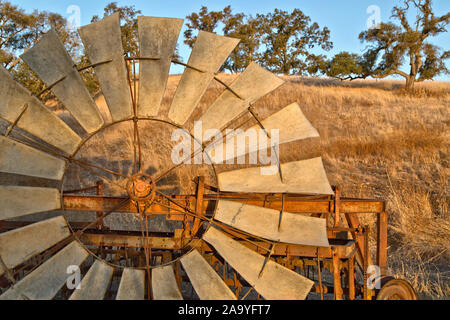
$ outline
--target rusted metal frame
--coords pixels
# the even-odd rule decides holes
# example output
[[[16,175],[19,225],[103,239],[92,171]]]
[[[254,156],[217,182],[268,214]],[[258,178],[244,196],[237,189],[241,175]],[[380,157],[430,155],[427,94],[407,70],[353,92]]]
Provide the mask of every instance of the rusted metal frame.
[[[45,93],[50,90],[55,86],[66,79],[67,77],[66,75],[57,80],[53,83],[44,89],[39,93],[35,96],[39,97]]]
[[[322,279],[321,265],[320,254],[320,250],[318,247],[317,252],[317,257],[318,275],[319,287],[321,299],[323,302],[324,298],[324,293]]]
[[[104,212],[102,211],[97,211],[96,213],[97,219],[99,220],[99,224],[98,222],[97,226],[99,230],[104,230],[105,228],[104,220],[103,216]],[[103,196],[104,188],[103,181],[98,181],[96,187],[97,196]]]
[[[335,288],[332,286],[323,285],[322,289],[324,294],[334,294],[335,292]],[[319,293],[320,295],[320,289],[318,285],[314,285],[311,290],[312,293]],[[349,289],[347,288],[342,288],[341,290],[342,294],[349,295]],[[355,288],[355,292],[359,294],[359,293],[363,291],[358,288]]]
[[[81,238],[82,242],[87,245],[100,246],[122,247],[133,248],[142,248],[142,237],[136,236],[123,236],[103,234],[93,233],[85,233]],[[317,260],[317,248],[297,245],[280,245],[278,248],[274,247],[273,256],[286,256],[287,252],[291,257],[300,257],[304,258],[308,256],[311,257],[311,261]],[[182,246],[177,238],[166,238],[152,237],[147,239],[150,246],[155,249],[160,250],[166,250],[173,251],[180,250]],[[202,250],[205,254],[214,252],[213,248],[200,239],[191,243],[192,248]],[[331,248],[319,248],[319,254],[321,259],[332,259]],[[348,259],[348,256],[344,250],[339,250],[339,248],[335,248],[334,255],[341,259]],[[249,248],[254,249],[252,245],[246,241],[242,240],[236,240]],[[259,243],[261,247],[267,246],[267,244]],[[256,250],[259,252],[262,250]]]
[[[147,234],[145,234],[144,229],[144,224],[143,219],[146,219],[145,209],[143,214],[141,214],[141,219],[140,223],[141,223],[142,238],[142,242],[144,250],[145,258],[145,267],[147,275],[147,296],[150,301],[151,299],[151,280],[150,261],[151,249],[149,248],[148,239],[149,239],[148,234],[148,226],[147,229]],[[138,202],[136,207],[140,208]]]
[[[351,300],[355,300],[356,295],[355,290],[355,256],[353,255],[348,261],[348,281],[349,299]]]
[[[64,195],[64,205],[67,210],[74,211],[105,211],[119,203],[125,198],[117,197],[105,197]],[[355,214],[367,209],[369,214],[371,211],[375,211],[382,207],[382,202],[378,201],[359,201],[342,199],[341,202],[341,209],[346,215],[352,229],[359,229],[359,221]],[[327,200],[306,200],[294,199],[286,195],[285,206],[285,211],[293,213],[319,213],[328,212],[328,208],[331,203]],[[224,200],[238,201],[246,204],[263,207],[265,199],[247,198],[243,195],[237,194],[233,195],[229,194],[204,194],[204,213],[210,214],[214,212],[207,210],[211,201]],[[169,203],[176,204],[171,210],[184,208],[187,201],[195,200],[196,195],[190,195],[186,196],[178,196],[170,197]],[[270,201],[270,205],[265,207],[280,211],[283,207],[282,199]],[[153,204],[149,211],[158,214],[168,214],[168,209],[158,208],[158,205]],[[136,207],[126,207],[126,210],[120,212],[138,213]]]
[[[334,288],[334,292],[335,300],[343,300],[343,293],[341,283],[341,270],[340,266],[341,262],[338,256],[335,248],[332,248],[333,271]]]
[[[369,244],[369,228],[367,225],[364,229],[364,252],[363,269],[364,279],[363,292],[363,296],[364,300],[369,300],[368,283],[368,275],[369,259],[370,255]]]
[[[90,64],[84,67],[77,69],[78,72],[81,72],[90,68],[94,68],[101,65],[112,62],[114,60],[110,59],[108,60],[106,60],[101,62]],[[76,68],[76,66],[73,67]]]
[[[196,198],[196,209],[195,211],[197,215],[202,216],[204,212],[204,207],[203,209],[204,202],[205,201],[203,201],[205,188],[204,187],[205,182],[205,178],[205,176],[198,177],[197,191]],[[191,236],[194,236],[198,232],[202,222],[201,219],[196,218],[194,221],[194,224],[192,229]]]
[[[339,188],[340,187],[336,187],[335,192],[335,201],[334,199],[335,205],[334,210],[335,216],[335,220],[334,227],[337,228],[340,226],[341,222],[341,217],[340,213],[341,207],[341,192]]]
[[[379,267],[382,275],[387,274],[387,261],[388,239],[388,214],[384,211],[379,213],[377,219],[377,264]]]
[[[366,249],[365,248],[364,239],[361,239],[361,233],[364,235],[364,230],[361,231],[361,226],[358,218],[356,214],[351,214],[347,213],[345,214],[347,222],[351,228],[355,229],[360,230],[360,232],[352,232],[352,235],[356,243],[357,250],[360,263],[364,263]],[[373,263],[370,254],[368,257],[368,262],[371,266]]]
[[[29,106],[28,103],[25,103],[19,115],[12,124],[8,127],[6,132],[4,136],[7,137],[9,136],[12,131],[16,126],[23,116],[27,110]]]

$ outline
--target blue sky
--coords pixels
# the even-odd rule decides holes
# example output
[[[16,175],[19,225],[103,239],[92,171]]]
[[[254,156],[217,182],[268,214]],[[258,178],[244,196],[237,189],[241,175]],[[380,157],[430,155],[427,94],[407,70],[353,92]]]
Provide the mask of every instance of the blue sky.
[[[291,11],[295,8],[299,8],[314,21],[318,22],[321,27],[326,26],[331,30],[331,36],[334,43],[334,49],[328,55],[334,54],[341,51],[347,51],[361,53],[365,46],[358,41],[358,34],[367,28],[367,21],[371,14],[367,13],[369,6],[375,5],[379,7],[382,21],[386,21],[390,18],[392,7],[401,2],[397,0],[280,0],[276,1],[272,0],[216,0],[212,1],[200,0],[186,0],[182,1],[158,0],[123,0],[117,1],[119,5],[132,5],[141,10],[143,15],[154,16],[184,18],[191,13],[199,11],[201,6],[205,5],[211,10],[220,10],[230,4],[235,13],[242,12],[247,14],[266,13],[276,8]],[[81,25],[88,24],[93,15],[102,15],[104,8],[111,0],[62,0],[58,1],[44,0],[9,0],[28,11],[35,9],[57,12],[66,17],[70,16],[66,9],[73,4],[81,8]],[[450,11],[450,0],[434,0],[435,15],[441,15]],[[450,50],[450,34],[445,32],[431,41],[446,50]],[[190,49],[182,43],[183,39],[181,34],[179,42],[181,54],[186,62],[189,55]],[[450,76],[445,76],[438,79],[450,81]],[[172,72],[181,72],[180,67],[175,67]]]

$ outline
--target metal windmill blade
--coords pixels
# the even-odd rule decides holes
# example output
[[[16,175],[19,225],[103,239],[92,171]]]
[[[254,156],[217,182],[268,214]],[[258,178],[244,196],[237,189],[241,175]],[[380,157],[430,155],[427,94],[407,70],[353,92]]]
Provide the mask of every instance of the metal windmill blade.
[[[89,58],[91,64],[96,66],[95,71],[112,116],[113,121],[117,121],[125,119],[132,115],[132,101],[130,93],[130,89],[127,81],[128,77],[122,44],[119,13],[116,13],[98,22],[80,28],[79,32]]]
[[[12,288],[2,295],[0,296],[0,300],[51,300],[66,282],[67,278],[67,270],[68,266],[79,266],[90,254],[77,242],[73,242],[20,281]]]
[[[16,82],[4,67],[0,67],[0,95],[2,98],[0,101],[0,117],[12,124],[10,128],[17,127],[27,132],[53,146],[69,154],[73,153],[83,140],[74,132],[61,120],[47,109],[37,98],[33,97],[29,91]]]
[[[269,300],[304,300],[313,286],[314,282],[272,261],[268,261],[262,256],[213,228],[212,228],[204,235],[204,240],[211,244],[228,263],[259,293],[265,298]]]
[[[229,138],[225,141],[220,141],[207,147],[205,151],[212,160],[218,159],[220,163],[215,162],[219,164],[244,156],[251,152],[257,152],[275,144],[272,140],[271,134],[274,130],[278,135],[278,139],[275,143],[279,145],[287,144],[291,142],[320,137],[319,133],[312,125],[304,115],[297,103],[293,103],[280,111],[263,120],[258,124]],[[224,156],[222,157],[216,157],[216,153]],[[268,140],[267,143],[261,143],[264,139]],[[248,137],[252,137],[253,134],[254,139],[245,139]]]
[[[26,51],[21,57],[36,74],[45,82],[47,86],[52,88],[56,95],[75,118],[89,134],[101,128],[103,124],[103,120],[81,77],[76,69],[72,60],[66,51],[56,31],[52,29],[40,39],[38,43],[32,48]]]
[[[202,31],[200,31],[188,63],[188,67],[182,77],[171,106],[169,114],[169,118],[175,123],[179,125],[184,125],[194,111],[215,75],[236,46],[240,41],[237,39],[225,37]]]
[[[180,19],[149,17],[142,16],[138,18],[138,23],[140,47],[140,70],[139,75],[140,79],[139,84],[139,102],[138,107],[140,115],[150,117],[157,117],[168,80],[169,72],[180,31],[184,21]]]
[[[345,259],[349,279],[358,260],[369,263],[361,235],[368,236],[352,215],[348,228],[329,229],[328,213],[334,210],[337,225],[341,208],[343,213],[378,212],[385,207],[378,202],[355,203],[351,201],[341,206],[341,196],[331,188],[322,159],[304,155],[301,161],[281,163],[279,154],[275,165],[216,172],[222,162],[209,167],[209,177],[194,166],[182,174],[175,172],[186,164],[160,163],[154,166],[144,147],[157,149],[153,154],[163,152],[162,134],[143,126],[143,121],[168,127],[169,136],[181,127],[185,136],[190,138],[191,120],[202,122],[203,133],[210,129],[220,131],[232,124],[246,111],[254,118],[250,128],[234,137],[203,144],[196,140],[200,152],[210,156],[257,129],[256,141],[270,139],[272,130],[279,130],[278,145],[318,138],[319,133],[306,118],[296,102],[264,119],[259,119],[253,109],[256,102],[282,85],[285,81],[253,62],[229,85],[219,81],[216,74],[237,45],[238,40],[206,32],[200,32],[170,106],[168,117],[159,115],[168,80],[173,57],[183,20],[169,18],[141,17],[137,20],[140,54],[136,57],[124,57],[119,14],[113,14],[103,20],[81,28],[80,35],[112,116],[113,124],[104,124],[99,112],[55,32],[51,31],[22,56],[85,130],[88,136],[83,139],[13,79],[4,68],[0,68],[0,117],[11,125],[0,138],[0,175],[21,179],[0,180],[0,299],[143,300],[182,300],[196,297],[206,300],[236,300],[242,297],[244,287],[254,291],[265,299],[282,300],[304,300],[315,287],[313,281],[296,271],[298,266],[313,265],[319,267],[332,264],[337,298],[341,282],[340,258]],[[225,87],[219,97],[197,119],[192,119],[210,83],[215,79]],[[268,147],[244,143],[242,147],[224,157],[228,161]],[[73,267],[82,274],[76,289],[68,287],[68,270]],[[131,145],[132,159],[122,159],[129,167],[120,167],[116,158],[128,153],[121,148]],[[122,214],[134,221],[130,231],[117,226]],[[355,235],[354,239],[332,239],[329,234],[341,231]],[[195,180],[195,194],[184,195],[180,189]],[[114,135],[114,152],[109,151],[106,141],[95,138]],[[309,264],[292,263],[292,255],[309,258]],[[169,230],[157,230],[162,216],[165,224],[171,224]],[[83,179],[89,180],[102,179],[93,187],[86,187]],[[122,123],[128,123],[133,132],[127,136]],[[130,89],[139,77],[139,92]],[[126,66],[139,66],[139,75]],[[87,153],[81,158],[79,149],[90,148]],[[156,136],[157,143],[141,144]],[[99,156],[99,149],[106,150],[105,160]],[[22,135],[20,130],[24,130],[37,139]],[[349,296],[356,290],[349,285]],[[320,283],[320,294],[326,288]],[[81,189],[70,189],[73,184]],[[163,165],[172,165],[167,171]],[[327,258],[330,263],[320,263]]]

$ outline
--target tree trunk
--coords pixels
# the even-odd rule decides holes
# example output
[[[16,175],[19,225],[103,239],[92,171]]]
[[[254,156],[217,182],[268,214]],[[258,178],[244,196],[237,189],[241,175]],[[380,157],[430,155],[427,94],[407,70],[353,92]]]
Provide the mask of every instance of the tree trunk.
[[[415,85],[415,76],[409,76],[406,80],[406,86],[405,88],[408,93],[414,93]]]

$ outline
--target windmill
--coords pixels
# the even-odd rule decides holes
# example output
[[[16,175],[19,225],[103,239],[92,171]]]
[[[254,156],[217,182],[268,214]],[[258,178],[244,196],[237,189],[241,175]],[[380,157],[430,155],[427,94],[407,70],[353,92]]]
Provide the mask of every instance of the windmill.
[[[200,300],[232,300],[248,297],[251,291],[266,299],[304,300],[313,291],[323,295],[330,291],[320,278],[319,286],[305,275],[297,272],[302,256],[316,264],[319,273],[328,265],[334,273],[334,296],[338,299],[343,296],[340,271],[345,260],[349,280],[346,296],[353,298],[359,294],[368,300],[371,296],[367,284],[355,285],[355,265],[359,264],[366,271],[369,264],[367,232],[350,213],[379,213],[379,261],[384,267],[387,238],[383,236],[387,223],[383,202],[340,198],[339,192],[330,187],[321,157],[306,158],[298,161],[282,163],[271,164],[276,174],[260,174],[268,166],[250,166],[236,170],[216,170],[222,163],[211,160],[217,185],[209,185],[202,176],[195,177],[196,191],[195,196],[169,195],[162,191],[159,183],[185,163],[172,166],[164,172],[149,174],[145,169],[146,158],[142,149],[142,122],[159,123],[184,132],[197,146],[188,158],[192,159],[200,153],[211,159],[215,153],[231,144],[231,140],[213,140],[205,143],[194,140],[193,122],[201,120],[203,133],[211,129],[223,130],[244,114],[250,115],[255,125],[240,133],[244,138],[249,130],[261,129],[258,134],[270,139],[271,130],[279,130],[279,145],[319,137],[318,132],[303,114],[298,103],[291,104],[266,118],[260,118],[253,108],[255,102],[281,86],[284,81],[253,62],[232,84],[226,85],[216,75],[239,41],[235,39],[201,31],[166,115],[162,116],[161,109],[172,63],[183,64],[174,60],[173,55],[183,22],[179,19],[138,17],[140,57],[124,57],[118,13],[103,20],[80,28],[80,35],[108,107],[112,122],[106,123],[77,70],[55,31],[48,31],[37,44],[22,55],[22,59],[40,77],[77,122],[78,128],[72,128],[44,106],[41,101],[16,82],[5,69],[0,68],[0,117],[10,124],[0,141],[0,171],[8,175],[19,176],[21,183],[0,185],[0,220],[6,231],[0,234],[0,273],[8,282],[0,299],[52,299],[61,294],[71,299],[103,299],[107,295],[116,299],[182,299],[187,296],[183,284],[188,283]],[[76,157],[81,149],[103,132],[126,122],[132,129],[133,157],[129,175]],[[76,196],[63,189],[69,166],[76,166],[123,190],[125,197],[102,197],[100,185],[97,196]],[[102,233],[102,223],[116,212],[132,213],[141,221],[141,236],[110,232]],[[158,214],[183,223],[183,228],[174,231],[173,237],[156,237],[149,229],[149,218]],[[407,283],[382,276],[378,281],[388,284],[389,292],[381,290],[378,296],[414,298],[415,294]],[[201,114],[197,112],[202,98],[210,85],[215,80],[225,87],[222,92]],[[68,268],[84,266],[86,271],[77,290],[67,288]],[[82,211],[97,212],[96,218],[80,226],[70,221],[65,211]],[[41,213],[45,216],[31,223],[14,220]],[[250,145],[225,158],[249,155]],[[339,225],[343,214],[348,214],[349,229]],[[354,238],[339,240],[334,236],[341,231]],[[117,290],[112,290],[113,279],[120,279]],[[330,228],[330,214],[334,214],[334,226]],[[139,82],[135,80],[139,64]],[[227,278],[231,271],[235,279]],[[253,151],[262,151],[258,145]]]

